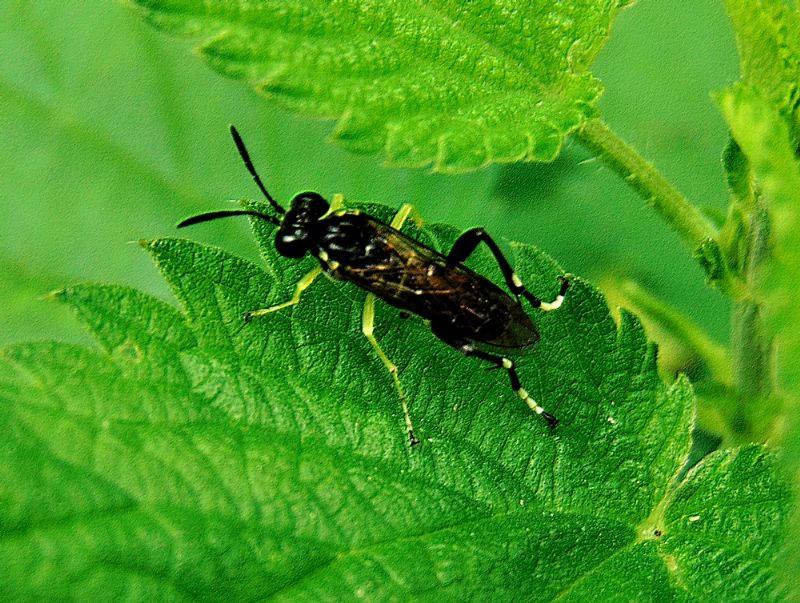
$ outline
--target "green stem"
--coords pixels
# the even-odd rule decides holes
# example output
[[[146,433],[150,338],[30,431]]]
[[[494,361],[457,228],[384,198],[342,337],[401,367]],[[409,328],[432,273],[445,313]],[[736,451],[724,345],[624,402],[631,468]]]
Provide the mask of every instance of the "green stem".
[[[729,355],[727,349],[710,339],[706,333],[692,322],[686,315],[678,311],[671,306],[651,295],[634,281],[624,281],[619,286],[619,291],[627,302],[637,311],[647,318],[655,322],[670,335],[676,339],[687,349],[696,356],[701,359],[711,374],[711,378],[716,382],[730,387],[732,379]]]
[[[669,225],[688,243],[692,250],[697,249],[704,240],[716,238],[718,233],[715,226],[648,162],[631,147],[616,136],[601,119],[587,121],[577,134],[580,140],[610,167],[624,178]]]
[[[732,320],[732,360],[734,376],[737,391],[741,394],[747,403],[767,393],[769,389],[767,354],[765,349],[760,307],[751,300],[735,302]]]
[[[734,377],[736,388],[741,395],[742,403],[736,418],[736,430],[749,430],[749,422],[746,417],[754,399],[762,398],[769,394],[771,390],[769,361],[770,357],[770,347],[763,326],[760,304],[750,296],[735,302],[732,319],[731,349]],[[766,208],[758,201],[750,212],[750,224],[745,273],[746,284],[752,289],[755,287],[762,261],[768,253],[769,220]]]

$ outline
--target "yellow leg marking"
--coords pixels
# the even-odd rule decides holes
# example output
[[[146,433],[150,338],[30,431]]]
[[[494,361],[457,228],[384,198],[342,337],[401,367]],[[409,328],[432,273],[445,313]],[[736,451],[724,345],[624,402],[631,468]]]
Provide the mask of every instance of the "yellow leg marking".
[[[528,405],[531,410],[540,415],[544,412],[544,409],[540,406],[536,402],[529,394],[526,389],[520,388],[517,392],[518,396]]]
[[[333,214],[337,211],[343,208],[344,204],[344,197],[341,193],[337,193],[332,196],[329,206],[329,210],[321,217],[323,218],[327,217]]]
[[[414,209],[411,204],[405,203],[395,215],[390,225],[392,227],[398,230],[400,230],[410,214]]]
[[[564,300],[564,295],[559,294],[553,302],[542,302],[539,309],[544,312],[556,310],[561,307]]]
[[[297,284],[293,297],[286,302],[267,308],[246,312],[244,316],[245,321],[249,321],[250,319],[272,313],[287,307],[295,305],[300,302],[300,297],[304,290],[308,288],[313,282],[322,272],[322,266],[317,266],[303,277]]]
[[[374,336],[374,316],[375,296],[368,293],[364,306],[362,317],[362,331],[391,375],[400,399],[411,446],[416,446],[419,442],[415,435],[406,400],[398,375],[398,370],[396,365],[387,357]]]
[[[565,276],[560,277],[561,284],[561,288],[556,298],[551,302],[541,302],[539,309],[546,312],[556,310],[561,307],[564,301],[566,292],[569,285],[569,282]]]

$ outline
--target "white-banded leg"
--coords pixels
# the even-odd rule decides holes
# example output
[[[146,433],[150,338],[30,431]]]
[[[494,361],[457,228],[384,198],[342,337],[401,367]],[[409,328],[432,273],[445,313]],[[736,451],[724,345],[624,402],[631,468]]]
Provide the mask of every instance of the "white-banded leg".
[[[399,396],[401,403],[407,430],[411,446],[416,446],[419,442],[414,431],[413,424],[411,420],[405,395],[399,379],[397,366],[391,361],[382,349],[374,335],[374,315],[375,297],[372,293],[368,294],[363,308],[362,321],[362,331],[389,372],[394,382],[395,388]]]
[[[469,344],[465,344],[459,349],[467,356],[473,356],[493,363],[507,371],[511,382],[511,386],[520,399],[524,401],[532,411],[541,416],[548,422],[551,428],[555,428],[559,422],[557,418],[543,409],[530,395],[522,386],[516,371],[514,363],[511,359],[497,355],[486,353],[473,347]]]
[[[497,244],[483,228],[476,228],[468,231],[459,236],[447,256],[449,261],[453,263],[463,263],[475,250],[481,242],[485,243],[497,261],[507,285],[514,295],[523,295],[534,307],[544,311],[550,311],[558,309],[562,304],[569,285],[568,278],[560,277],[561,284],[559,292],[556,298],[550,302],[543,301],[528,291],[512,268]]]
[[[270,307],[252,311],[245,312],[243,316],[245,321],[249,321],[250,319],[268,314],[299,303],[301,294],[305,291],[322,272],[322,266],[316,266],[299,281],[296,286],[295,291],[291,299],[285,302]]]
[[[509,376],[512,388],[519,398],[525,402],[531,410],[545,419],[549,424],[551,428],[555,428],[559,422],[556,417],[544,410],[522,386],[516,371],[514,362],[509,358],[485,352],[476,348],[470,341],[455,338],[448,334],[447,330],[439,325],[431,323],[432,330],[436,336],[449,345],[460,351],[467,357],[475,357],[489,362],[500,368],[505,369]]]
[[[536,307],[540,310],[545,312],[555,310],[561,307],[565,298],[566,292],[569,287],[569,280],[564,276],[560,276],[559,279],[561,284],[560,287],[559,292],[556,297],[552,302],[545,302],[534,296],[526,290],[523,291],[523,295]],[[519,282],[521,287],[522,285],[515,273],[513,275],[515,282]],[[539,302],[537,307],[535,301]]]

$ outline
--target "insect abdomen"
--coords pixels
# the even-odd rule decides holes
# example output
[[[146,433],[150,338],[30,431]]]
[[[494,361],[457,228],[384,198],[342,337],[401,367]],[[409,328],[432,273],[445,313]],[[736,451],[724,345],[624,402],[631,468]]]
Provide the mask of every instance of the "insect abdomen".
[[[518,302],[489,280],[460,264],[451,265],[443,255],[369,216],[346,214],[325,220],[325,230],[320,239],[330,276],[351,282],[375,295],[390,305],[408,311],[473,341],[500,347],[523,347],[531,345],[538,340],[538,331]]]

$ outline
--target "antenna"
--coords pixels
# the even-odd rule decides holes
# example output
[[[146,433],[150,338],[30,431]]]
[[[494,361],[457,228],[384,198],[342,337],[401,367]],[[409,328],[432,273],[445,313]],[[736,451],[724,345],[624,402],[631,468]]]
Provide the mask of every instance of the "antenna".
[[[250,210],[224,210],[200,214],[186,219],[178,224],[176,228],[180,228],[208,221],[232,216],[247,215],[259,218],[278,226],[280,225],[280,220],[274,216]]]
[[[230,130],[233,139],[239,153],[248,170],[259,188],[266,198],[270,203],[274,210],[280,214],[285,214],[286,212],[269,193],[258,175],[252,162],[249,154],[242,139],[235,126],[231,125]]]

